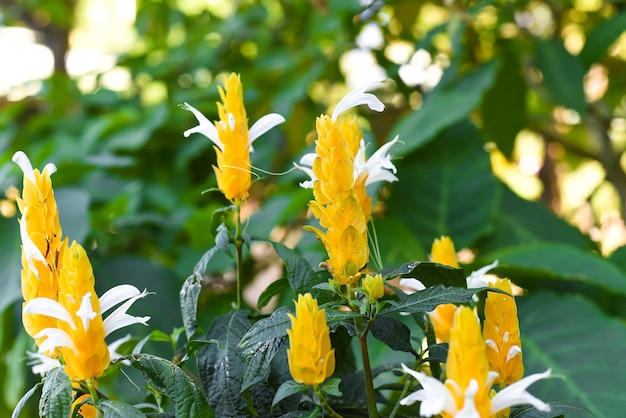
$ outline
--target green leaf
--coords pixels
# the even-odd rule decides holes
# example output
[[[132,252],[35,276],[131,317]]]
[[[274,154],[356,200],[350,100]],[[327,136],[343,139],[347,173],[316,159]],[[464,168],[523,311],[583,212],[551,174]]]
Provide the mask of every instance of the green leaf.
[[[72,399],[72,386],[68,376],[64,372],[63,367],[57,367],[49,372],[45,377],[39,404],[39,416],[47,418],[67,418],[70,414]]]
[[[18,222],[14,219],[10,219],[0,216],[0,235],[3,239],[0,239],[0,265],[2,265],[2,269],[0,273],[0,280],[3,284],[0,294],[0,312],[4,312],[6,308],[14,302],[21,299],[20,277],[21,263],[19,262],[21,252],[19,228]]]
[[[515,408],[512,408],[509,418],[542,418],[571,417],[574,413],[576,416],[593,417],[590,413],[584,409],[556,402],[551,402],[549,403],[551,410],[550,412],[542,412],[531,406],[527,406]]]
[[[288,380],[283,383],[277,390],[271,405],[275,405],[282,400],[290,396],[310,390],[310,387],[306,385],[298,383],[292,380]]]
[[[418,238],[424,248],[430,248],[434,239],[444,235],[450,235],[458,248],[469,246],[478,238],[489,231],[491,219],[498,204],[496,182],[491,170],[489,157],[484,148],[484,141],[476,127],[466,120],[444,130],[435,141],[397,164],[399,181],[391,185],[391,194],[388,204],[388,216],[401,219]]]
[[[374,231],[370,228],[369,238],[373,239],[376,237],[379,250],[380,250],[383,266],[391,266],[398,265],[412,259],[426,259],[427,255],[424,248],[403,220],[397,218],[386,217],[374,220]],[[370,259],[370,265],[373,265],[373,253]]]
[[[179,367],[170,361],[148,354],[134,354],[127,357],[131,362],[133,367],[141,371],[150,387],[170,398],[174,405],[176,416],[204,418],[211,418],[215,416],[212,410],[201,391],[190,377]]]
[[[577,228],[558,217],[544,205],[539,202],[532,202],[521,198],[502,183],[498,183],[498,189],[501,193],[501,200],[494,222],[494,231],[479,242],[479,252],[484,254],[505,247],[534,242],[551,242],[569,244],[580,249],[597,250],[597,246]]]
[[[123,402],[112,400],[103,400],[98,404],[103,413],[104,418],[143,418],[147,416],[141,412],[141,411],[130,405]]]
[[[579,55],[580,58],[588,69],[594,63],[600,61],[607,52],[608,48],[622,35],[626,26],[626,11],[621,11],[608,20],[601,20],[599,24],[586,35],[586,41],[584,46]]]
[[[287,279],[281,278],[273,282],[263,291],[259,297],[257,304],[257,309],[261,309],[267,305],[270,301],[272,297],[279,294],[286,289],[289,288],[289,283]]]
[[[307,261],[295,250],[291,249],[280,243],[269,241],[278,255],[284,262],[287,272],[287,279],[291,287],[296,294],[304,294],[310,291],[315,297],[315,292],[312,292],[314,286],[322,281]]]
[[[435,360],[441,363],[445,363],[447,360],[447,358],[449,347],[447,343],[441,343],[439,344],[433,344],[428,347],[429,356],[428,354],[428,360]]]
[[[333,396],[340,397],[342,396],[342,392],[340,391],[339,386],[341,383],[341,379],[339,378],[330,378],[325,381],[321,389],[323,392],[327,394]]]
[[[57,189],[54,192],[59,214],[60,222],[63,228],[63,235],[67,236],[83,245],[91,229],[91,224],[89,212],[90,200],[90,195],[86,190],[78,188],[70,188],[66,187]]]
[[[217,245],[208,250],[199,261],[194,268],[193,274],[188,277],[183,284],[179,294],[180,300],[181,312],[186,334],[188,341],[192,337],[198,328],[197,319],[197,311],[198,299],[202,289],[202,278],[204,277],[209,260],[213,257],[218,250]]]
[[[238,410],[245,408],[245,401],[240,395],[244,372],[244,360],[239,345],[243,337],[249,329],[251,324],[247,316],[247,311],[233,310],[227,314],[217,317],[213,322],[205,338],[209,340],[216,340],[219,344],[210,344],[198,350],[197,361],[198,369],[204,390],[208,397],[209,403],[217,416],[236,416]]]
[[[543,81],[542,86],[545,88],[550,100],[554,103],[575,110],[582,118],[586,113],[586,104],[583,83],[584,71],[580,59],[570,54],[561,42],[553,39],[537,39],[535,46],[535,56],[536,64],[543,76]]]
[[[287,315],[288,311],[286,307],[280,307],[271,314],[271,316],[260,320],[253,325],[245,334],[241,339],[239,344],[239,348],[245,351],[249,350],[256,345],[271,339],[281,338],[287,335],[286,332],[290,325],[290,320]]]
[[[395,304],[386,306],[379,313],[379,317],[385,315],[402,312],[407,312],[411,313],[432,311],[437,306],[441,304],[452,303],[467,303],[471,300],[473,295],[485,289],[484,288],[474,289],[468,289],[452,287],[445,287],[442,285],[436,285],[404,297]]]
[[[469,113],[479,105],[483,95],[493,84],[499,64],[496,60],[479,67],[475,72],[465,75],[456,82],[447,84],[430,92],[424,99],[423,106],[418,110],[412,112],[397,123],[392,130],[392,136],[399,135],[401,141],[405,143],[405,147],[399,147],[397,152],[401,155],[406,155],[430,142],[443,130],[466,118]],[[399,170],[400,176],[403,172]]]
[[[417,355],[411,344],[411,331],[405,324],[395,318],[379,317],[374,320],[371,326],[370,331],[375,338],[389,346],[392,350],[412,353]]]
[[[29,391],[28,391],[24,394],[17,404],[15,408],[12,413],[11,418],[18,418],[21,411],[24,407],[26,403],[43,384],[43,381],[36,383]]]
[[[385,280],[404,275],[410,275],[420,281],[426,286],[430,286],[438,284],[442,284],[450,286],[466,286],[466,277],[464,269],[456,268],[433,262],[428,262],[414,261],[395,268],[384,269],[379,272]]]
[[[494,83],[484,96],[481,107],[482,119],[482,130],[487,139],[496,143],[500,151],[510,158],[512,154],[516,137],[519,131],[525,127],[526,117],[526,103],[525,99],[527,87],[522,72],[522,66],[514,50],[513,41],[502,41],[497,44],[497,52],[503,62],[499,69]]]
[[[626,274],[614,264],[599,255],[581,250],[564,244],[548,243],[532,243],[506,248],[485,255],[484,259],[492,260],[497,259],[500,263],[495,270],[498,274],[506,276],[521,285],[534,287],[541,286],[557,285],[559,281],[568,286],[579,284],[585,289],[592,287],[599,288],[611,294],[626,295]]]
[[[524,360],[527,375],[551,368],[553,373],[557,377],[537,382],[529,388],[529,392],[546,402],[555,401],[585,408],[598,418],[620,417],[626,409],[626,373],[624,373],[624,353],[626,353],[626,326],[621,321],[608,317],[590,301],[579,296],[569,295],[564,297],[549,293],[541,293],[527,297],[517,298]],[[585,414],[568,414],[567,417],[588,416]]]

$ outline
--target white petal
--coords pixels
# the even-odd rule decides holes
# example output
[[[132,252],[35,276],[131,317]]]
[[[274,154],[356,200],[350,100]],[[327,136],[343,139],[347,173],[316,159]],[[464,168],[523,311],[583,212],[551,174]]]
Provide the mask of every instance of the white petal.
[[[39,314],[44,315],[64,321],[74,330],[76,330],[76,326],[72,317],[65,307],[58,302],[48,298],[34,298],[26,303],[23,309],[23,313],[28,314]]]
[[[274,127],[286,121],[282,115],[276,113],[272,113],[262,117],[252,125],[248,132],[249,144],[250,145],[259,137]]]
[[[51,352],[58,347],[66,347],[71,349],[75,354],[79,354],[77,349],[73,341],[69,335],[65,332],[59,329],[55,328],[47,328],[40,331],[34,338],[38,339],[46,337],[39,347],[39,353]]]
[[[318,157],[316,153],[307,153],[302,156],[300,160],[300,164],[313,168],[312,167],[315,159]]]
[[[57,169],[56,165],[52,163],[49,163],[44,166],[43,173],[48,175],[49,176],[56,172],[57,170]]]
[[[41,353],[36,353],[28,351],[26,353],[29,359],[26,364],[31,367],[32,374],[38,374],[43,377],[46,374],[53,369],[61,366],[60,360],[52,358]]]
[[[406,397],[400,401],[400,405],[410,405],[417,401],[421,401],[420,410],[420,415],[427,417],[439,414],[443,411],[453,407],[454,401],[451,394],[443,383],[436,379],[423,373],[414,371],[402,364],[402,368],[405,373],[409,374],[418,380],[422,386],[421,389]]]
[[[76,314],[77,316],[81,318],[83,326],[83,330],[87,331],[89,328],[90,321],[94,319],[98,315],[93,309],[91,300],[92,296],[91,292],[87,292],[81,299],[81,304]]]
[[[385,107],[383,103],[374,95],[370,93],[364,93],[369,89],[374,86],[379,84],[382,80],[379,80],[374,82],[353,90],[341,99],[334,110],[332,117],[332,121],[335,121],[341,113],[351,108],[364,104],[368,105],[370,109],[381,113]]]
[[[126,313],[132,304],[139,299],[144,297],[149,293],[145,291],[140,294],[128,300],[108,316],[104,321],[105,335],[109,335],[116,330],[133,324],[140,323],[147,326],[147,322],[150,318],[149,316],[141,317],[132,316]]]
[[[476,408],[475,401],[475,396],[478,391],[478,384],[476,380],[472,379],[464,393],[464,402],[463,407],[455,416],[455,418],[480,418],[480,414],[478,412]]]
[[[213,123],[206,118],[203,114],[192,106],[185,102],[181,107],[186,110],[191,111],[195,116],[198,121],[199,125],[193,128],[187,130],[182,134],[186,137],[188,137],[193,133],[198,133],[202,134],[211,140],[222,152],[224,148],[223,144],[219,138],[218,132],[216,128]]]
[[[504,409],[517,405],[530,404],[542,412],[550,412],[550,406],[525,391],[530,385],[541,379],[548,378],[551,374],[551,368],[542,373],[532,374],[504,388],[493,397],[491,401],[491,413],[492,415]]]
[[[400,279],[399,284],[402,287],[406,287],[414,290],[415,291],[410,291],[404,290],[405,293],[410,294],[426,289],[426,287],[418,280],[414,278],[404,278]]]
[[[479,269],[473,272],[468,276],[466,280],[468,289],[486,287],[487,283],[484,279],[483,281],[483,276],[489,271],[494,268],[498,265],[498,260],[495,260],[494,262]]]
[[[111,361],[116,360],[123,356],[116,352],[118,348],[124,343],[128,341],[132,338],[131,334],[128,334],[124,337],[120,338],[109,344],[108,343],[108,348]],[[125,360],[121,362],[125,365],[130,365],[130,361]]]
[[[383,181],[388,182],[393,182],[398,181],[398,178],[393,174],[387,171],[382,170],[377,172],[372,175],[368,175],[366,182],[366,186],[368,186],[377,182]]]
[[[20,167],[24,174],[26,178],[34,184],[36,183],[34,172],[32,165],[27,155],[22,151],[18,151],[12,156],[12,161],[16,163]]]
[[[304,188],[305,189],[313,189],[315,181],[317,181],[317,179],[312,169],[302,166],[299,165],[294,162],[294,164],[293,162],[295,168],[302,171],[307,174],[310,178],[310,180],[307,180],[299,183],[300,187]]]
[[[135,286],[124,284],[113,287],[106,292],[100,297],[100,313],[103,314],[116,305],[120,303],[136,296],[141,293]]]
[[[368,167],[372,167],[372,169],[388,169],[395,173],[397,172],[396,168],[392,162],[391,164],[391,156],[392,155],[388,154],[389,149],[399,141],[399,137],[397,134],[394,139],[388,142],[379,148],[367,161]]]
[[[47,266],[48,264],[44,256],[39,249],[32,240],[29,235],[27,229],[26,222],[27,224],[26,218],[28,207],[24,207],[23,215],[20,221],[20,235],[25,256],[29,267],[32,272],[39,278],[39,274],[37,269],[34,264],[34,259],[43,263]]]
[[[521,348],[519,346],[515,345],[514,345],[512,346],[511,346],[507,354],[506,362],[510,361],[513,358],[518,354],[522,352]]]

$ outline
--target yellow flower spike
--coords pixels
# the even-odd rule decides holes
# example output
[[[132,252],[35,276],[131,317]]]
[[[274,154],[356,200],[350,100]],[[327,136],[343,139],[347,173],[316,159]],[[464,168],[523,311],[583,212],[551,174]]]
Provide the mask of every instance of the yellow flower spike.
[[[320,384],[334,372],[335,364],[334,349],[331,348],[329,330],[323,309],[319,309],[317,301],[308,293],[304,295],[300,294],[295,304],[295,315],[288,314],[292,325],[291,329],[287,330],[290,347],[287,351],[290,372],[294,381],[311,386],[316,386]]]
[[[192,112],[198,121],[199,125],[184,132],[184,136],[188,137],[193,133],[202,133],[214,143],[217,156],[217,166],[213,167],[217,179],[218,187],[229,201],[240,205],[248,196],[251,183],[251,171],[250,153],[252,149],[252,143],[259,137],[273,127],[285,121],[282,116],[274,113],[263,116],[252,127],[248,128],[247,116],[243,101],[243,89],[239,75],[233,73],[226,79],[224,88],[219,87],[219,91],[222,102],[217,104],[218,108],[219,120],[214,124],[195,108],[186,103],[181,107]]]
[[[373,276],[368,274],[363,280],[362,285],[364,291],[366,295],[370,302],[374,302],[381,298],[384,294],[384,281],[381,274],[377,274]]]
[[[472,309],[466,306],[461,306],[456,311],[450,334],[449,350],[446,365],[446,372],[447,378],[445,385],[453,397],[458,410],[476,410],[481,418],[486,418],[490,416],[490,403],[489,390],[491,386],[485,343],[482,336],[481,328],[478,318]]]
[[[432,312],[429,312],[429,317],[432,323],[437,339],[441,342],[448,342],[450,338],[450,330],[456,309],[456,305],[451,304],[438,305]],[[431,249],[431,257],[434,262],[452,267],[459,268],[456,255],[454,244],[449,236],[444,236],[434,240]]]
[[[524,373],[519,326],[516,304],[512,296],[494,292],[488,292],[484,307],[485,321],[483,331],[484,339],[487,345],[487,356],[491,370],[499,374],[495,382],[501,386],[509,385],[521,379]],[[512,287],[509,279],[497,279],[495,283],[488,286],[496,288],[512,294]]]

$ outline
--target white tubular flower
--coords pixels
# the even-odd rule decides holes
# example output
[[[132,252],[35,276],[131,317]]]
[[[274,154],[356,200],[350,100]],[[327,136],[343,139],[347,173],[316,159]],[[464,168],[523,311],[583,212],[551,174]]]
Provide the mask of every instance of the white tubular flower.
[[[366,182],[366,186],[380,181],[393,182],[399,179],[394,175],[397,171],[396,167],[391,161],[391,156],[388,152],[391,147],[398,142],[399,136],[396,137],[382,146],[368,159],[366,159],[364,140],[361,140],[360,148],[355,158],[355,168],[354,177],[355,179],[363,172],[369,173]]]
[[[372,110],[379,112],[383,111],[385,107],[383,103],[372,93],[366,93],[366,91],[379,84],[383,80],[379,80],[355,89],[350,92],[340,100],[335,108],[331,118],[332,121],[336,121],[338,116],[345,111],[357,106],[365,104]]]
[[[109,290],[100,298],[101,304],[101,312],[103,313],[122,302],[126,301],[104,320],[105,333],[107,336],[116,330],[133,324],[140,323],[147,326],[147,322],[150,318],[149,316],[139,317],[128,315],[127,311],[134,302],[144,297],[150,293],[145,289],[142,293],[135,287],[131,285],[119,285]]]
[[[26,353],[29,359],[26,364],[31,367],[32,374],[38,374],[42,377],[46,374],[53,369],[61,366],[61,362],[57,359],[51,358],[43,354],[27,351]]]
[[[401,405],[411,405],[417,401],[421,401],[419,413],[423,417],[430,417],[439,414],[444,411],[456,411],[456,407],[454,399],[444,384],[438,380],[421,372],[414,371],[402,364],[402,368],[405,373],[409,374],[419,381],[423,388],[418,390],[399,401]]]
[[[202,113],[192,106],[185,102],[181,107],[184,109],[192,112],[198,121],[199,125],[193,128],[187,130],[182,134],[186,137],[188,137],[193,133],[199,133],[205,136],[209,139],[222,151],[224,151],[224,145],[219,137],[217,129],[214,124],[205,117]],[[276,113],[272,113],[262,117],[249,128],[248,135],[248,145],[250,145],[259,137],[274,127],[286,121],[282,115]]]
[[[506,387],[496,394],[491,400],[491,414],[495,414],[500,411],[513,406],[519,405],[530,404],[538,410],[544,412],[549,412],[551,409],[549,405],[527,392],[526,389],[532,384],[540,380],[550,377],[551,373],[551,369],[547,369],[545,372],[533,374],[522,379]]]
[[[487,287],[488,283],[484,278],[485,274],[487,273],[498,265],[498,260],[495,260],[494,262],[479,269],[473,272],[466,278],[467,284],[468,289],[476,288]]]

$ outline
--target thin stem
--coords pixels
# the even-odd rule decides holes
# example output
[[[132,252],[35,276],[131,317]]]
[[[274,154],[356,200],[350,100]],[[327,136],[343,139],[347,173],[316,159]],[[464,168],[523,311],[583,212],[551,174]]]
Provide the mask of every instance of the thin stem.
[[[333,409],[328,403],[319,385],[315,386],[314,390],[320,401],[322,408],[328,413],[331,418],[343,418],[342,416],[335,411]]]
[[[241,289],[243,261],[243,243],[241,223],[241,202],[235,202],[236,215],[235,226],[236,226],[235,237],[236,261],[236,285],[237,299],[236,308],[239,309],[241,308]]]
[[[402,392],[401,392],[397,402],[395,403],[394,407],[389,416],[389,418],[395,418],[396,415],[400,407],[400,400],[402,400],[405,396],[410,386],[410,379],[405,377],[405,383]]]
[[[370,323],[368,322],[365,328],[361,329],[363,324],[361,318],[355,318],[355,325],[357,329],[358,338],[361,351],[363,366],[367,399],[369,418],[378,418],[378,415],[375,397],[375,393],[373,383],[373,378],[370,363],[367,341],[367,336]]]
[[[95,387],[95,381],[94,379],[90,379],[85,381],[90,394],[92,398],[93,402],[96,407],[97,411],[97,417],[101,417],[103,415],[98,407],[99,401],[99,396],[97,391]]]

